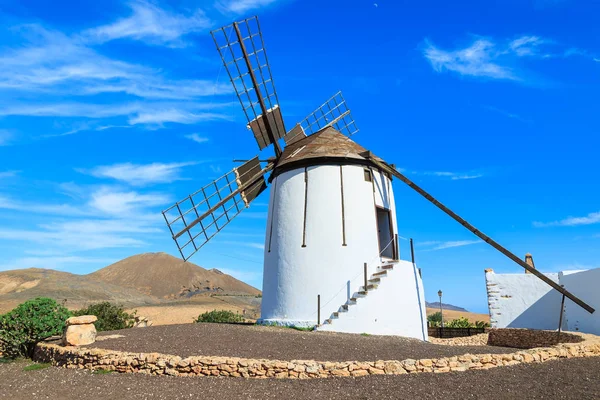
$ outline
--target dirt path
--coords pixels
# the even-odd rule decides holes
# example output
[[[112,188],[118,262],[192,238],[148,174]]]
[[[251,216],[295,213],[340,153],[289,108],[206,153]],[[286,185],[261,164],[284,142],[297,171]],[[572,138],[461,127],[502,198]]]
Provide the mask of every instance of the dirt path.
[[[424,374],[392,376],[373,376],[361,378],[343,378],[308,380],[293,380],[187,377],[148,376],[140,374],[113,374],[99,375],[83,370],[73,370],[51,367],[35,371],[23,371],[23,367],[31,363],[23,361],[0,365],[0,399],[117,399],[121,400],[140,399],[166,399],[170,400],[203,398],[224,400],[233,399],[398,399],[442,399],[446,400],[483,399],[574,399],[579,400],[598,399],[600,395],[600,357],[566,359],[539,364],[530,364],[484,370],[437,374]]]
[[[297,331],[289,328],[216,324],[180,324],[182,325],[157,326],[108,332],[103,332],[102,335],[118,334],[125,336],[97,342],[89,347],[94,347],[139,353],[144,352],[155,352],[185,357],[196,355],[278,359],[282,360],[309,359],[324,361],[344,361],[357,360],[362,361],[415,359],[459,355],[467,353],[511,353],[514,349],[486,346],[451,346],[437,345],[395,336],[366,336],[354,334]]]

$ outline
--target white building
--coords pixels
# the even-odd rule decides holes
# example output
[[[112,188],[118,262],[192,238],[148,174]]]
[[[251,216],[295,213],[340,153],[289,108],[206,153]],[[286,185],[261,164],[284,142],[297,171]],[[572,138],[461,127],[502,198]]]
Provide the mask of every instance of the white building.
[[[391,177],[378,169],[365,155],[366,150],[334,129],[329,127],[294,143],[286,148],[273,172],[265,241],[262,311],[261,322],[297,326],[315,326],[320,313],[322,325],[318,329],[345,332],[398,335],[427,340],[425,303],[421,278],[416,266],[409,262],[399,261],[397,234],[396,212]],[[367,262],[368,288],[364,287],[364,266]],[[320,295],[320,311],[316,304]]]
[[[489,268],[485,275],[491,326],[495,328],[522,328],[552,330],[558,329],[560,317],[562,295],[532,274],[497,274]],[[597,310],[600,309],[600,268],[584,271],[564,271],[557,273],[548,273],[544,274]],[[562,329],[572,331],[578,331],[600,335],[600,311],[590,314],[566,297],[563,314]]]

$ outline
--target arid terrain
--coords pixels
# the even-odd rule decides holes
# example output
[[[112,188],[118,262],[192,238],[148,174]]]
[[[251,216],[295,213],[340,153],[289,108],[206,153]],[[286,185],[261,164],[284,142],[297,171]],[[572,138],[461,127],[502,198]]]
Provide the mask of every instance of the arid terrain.
[[[0,365],[0,398],[19,400],[36,398],[63,399],[99,398],[108,399],[185,399],[196,398],[241,399],[309,399],[313,398],[330,399],[455,399],[574,399],[578,400],[597,399],[600,392],[600,380],[597,375],[600,368],[600,356],[553,361],[541,364],[530,364],[482,370],[436,374],[381,375],[358,378],[346,378],[299,380],[277,379],[251,379],[153,376],[141,374],[99,374],[88,371],[49,367],[32,371],[23,370],[33,363],[24,360]]]
[[[215,269],[207,270],[190,262],[186,262],[164,253],[146,253],[132,256],[87,275],[80,275],[48,269],[34,268],[0,272],[0,313],[7,312],[24,301],[41,296],[53,298],[71,309],[78,309],[97,302],[108,301],[121,304],[130,310],[137,310],[137,314],[146,316],[156,324],[188,323],[204,312],[216,309],[230,310],[244,315],[250,319],[257,318],[260,306],[260,291],[253,287]]]
[[[147,317],[156,325],[191,323],[199,314],[216,309],[233,311],[242,314],[249,319],[257,319],[260,314],[261,291],[216,269],[207,270],[190,262],[186,262],[165,253],[145,253],[132,256],[87,275],[80,275],[48,269],[34,268],[0,272],[0,313],[7,312],[26,300],[41,296],[50,297],[64,304],[71,309],[79,309],[96,302],[109,301],[121,304],[129,311],[136,311],[138,315]],[[449,320],[464,316],[471,321],[489,321],[488,314],[478,314],[450,309],[444,309],[444,319]],[[440,308],[427,308],[427,315],[437,312]]]

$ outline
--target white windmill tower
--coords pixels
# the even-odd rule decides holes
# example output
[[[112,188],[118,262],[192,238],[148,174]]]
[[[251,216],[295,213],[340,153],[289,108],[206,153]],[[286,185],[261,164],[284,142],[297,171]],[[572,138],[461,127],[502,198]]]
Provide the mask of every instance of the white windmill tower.
[[[261,322],[281,325],[310,326],[317,325],[317,329],[345,332],[400,335],[427,340],[424,294],[420,273],[413,262],[400,261],[392,178],[398,178],[483,240],[587,310],[593,312],[592,308],[544,276],[436,200],[389,164],[357,144],[348,137],[358,131],[340,91],[288,132],[285,128],[257,17],[252,17],[211,32],[216,45],[260,150],[273,145],[276,156],[265,160],[255,157],[162,212],[184,261],[188,259],[221,230],[272,183],[265,239],[263,292]],[[282,138],[286,145],[283,151],[279,145]],[[268,183],[264,176],[271,171]]]

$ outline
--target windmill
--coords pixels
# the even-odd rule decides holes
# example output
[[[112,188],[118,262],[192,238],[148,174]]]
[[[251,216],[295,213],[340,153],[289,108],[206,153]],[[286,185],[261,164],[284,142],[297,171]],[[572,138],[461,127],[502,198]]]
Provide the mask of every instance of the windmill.
[[[263,160],[255,156],[162,212],[183,259],[188,260],[257,198],[271,184],[269,207],[265,236],[262,312],[262,322],[287,325],[308,326],[317,324],[324,330],[394,334],[426,339],[425,305],[421,277],[414,263],[400,261],[392,178],[398,178],[483,240],[591,313],[592,308],[511,253],[446,207],[386,162],[350,139],[358,130],[343,95],[339,92],[290,129],[286,130],[257,16],[222,27],[211,33],[247,120],[247,126],[261,151],[272,146],[276,156]],[[321,325],[321,315],[329,316]]]

